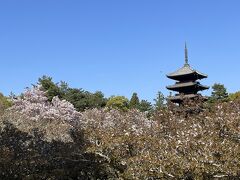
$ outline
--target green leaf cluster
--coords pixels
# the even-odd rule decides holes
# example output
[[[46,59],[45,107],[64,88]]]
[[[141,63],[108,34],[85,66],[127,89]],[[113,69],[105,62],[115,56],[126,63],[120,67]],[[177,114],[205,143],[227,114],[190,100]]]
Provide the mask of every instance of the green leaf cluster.
[[[127,111],[129,108],[129,101],[126,97],[122,96],[114,96],[110,97],[108,101],[106,106],[110,108],[116,109],[124,111]]]
[[[131,97],[130,102],[126,97],[122,96],[113,96],[108,100],[107,107],[109,107],[125,111],[129,109],[137,109],[142,112],[148,112],[152,111],[152,104],[146,100],[140,100],[137,93],[135,92],[134,92]]]

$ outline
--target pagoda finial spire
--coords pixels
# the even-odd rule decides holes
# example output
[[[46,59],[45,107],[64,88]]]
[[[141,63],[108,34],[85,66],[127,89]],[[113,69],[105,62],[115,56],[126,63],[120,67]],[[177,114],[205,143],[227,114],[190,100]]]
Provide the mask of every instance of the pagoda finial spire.
[[[185,41],[185,65],[188,65],[188,54],[187,43]]]

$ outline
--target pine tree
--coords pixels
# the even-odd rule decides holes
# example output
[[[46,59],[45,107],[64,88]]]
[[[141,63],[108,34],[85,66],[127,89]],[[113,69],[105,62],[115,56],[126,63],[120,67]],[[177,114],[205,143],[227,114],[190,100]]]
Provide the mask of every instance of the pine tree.
[[[132,96],[129,104],[130,108],[134,109],[135,108],[139,108],[140,103],[137,93],[133,93],[133,95]]]
[[[40,86],[44,89],[43,90],[47,92],[47,96],[50,102],[53,98],[53,97],[58,96],[60,98],[64,97],[63,96],[63,95],[60,89],[57,84],[54,83],[51,77],[46,76],[42,76],[44,77],[38,79],[38,85],[42,85]]]
[[[139,106],[139,110],[142,112],[150,112],[152,109],[152,104],[146,100],[142,100]]]
[[[155,100],[154,98],[155,105],[154,103],[155,109],[159,109],[164,107],[164,104],[165,98],[162,92],[159,91],[157,94],[157,96]]]
[[[219,101],[224,102],[228,100],[228,95],[227,90],[223,84],[215,83],[212,87],[213,91],[211,96],[210,101],[213,102]]]

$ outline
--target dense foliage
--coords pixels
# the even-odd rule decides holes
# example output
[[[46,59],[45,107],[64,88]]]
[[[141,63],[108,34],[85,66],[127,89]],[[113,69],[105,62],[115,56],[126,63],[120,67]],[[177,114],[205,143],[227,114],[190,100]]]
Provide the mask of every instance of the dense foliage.
[[[140,101],[138,96],[137,93],[133,93],[133,94],[131,98],[129,103],[129,107],[133,109],[136,108],[134,109],[138,109],[140,105]]]
[[[69,102],[74,105],[74,106],[77,110],[81,112],[85,110],[90,109],[98,108],[110,107],[122,110],[127,110],[133,108],[139,109],[139,110],[143,112],[152,110],[152,106],[151,103],[145,100],[140,100],[138,97],[137,93],[133,93],[133,96],[130,101],[125,97],[123,96],[113,96],[107,99],[101,91],[97,91],[94,93],[89,92],[82,89],[69,87],[67,83],[63,81],[62,81],[58,83],[54,83],[52,78],[47,76],[44,76],[40,78],[39,79],[37,84],[41,86],[42,90],[45,91],[49,101],[52,101],[53,98],[57,96],[58,98],[67,100]]]
[[[122,96],[114,96],[110,97],[108,101],[106,106],[110,108],[116,109],[124,111],[127,111],[129,108],[129,101],[126,97]]]
[[[51,77],[45,76],[41,77],[43,78],[39,78],[38,85],[40,85],[44,91],[45,91],[49,101],[50,101],[56,96],[60,98],[60,99],[64,99],[73,104],[75,108],[79,111],[84,111],[85,109],[100,108],[105,106],[107,102],[107,100],[102,92],[98,91],[94,93],[91,93],[82,89],[74,88],[70,88],[67,83],[66,83],[62,81],[59,83],[54,83]]]
[[[219,177],[239,178],[240,172],[240,127],[239,123],[240,115],[240,101],[224,104],[219,104],[212,108],[211,112],[207,109],[199,114],[187,115],[179,111],[167,109],[160,110],[150,119],[137,111],[131,111],[124,115],[119,114],[119,112],[112,112],[109,120],[109,112],[94,112],[87,112],[93,120],[87,134],[94,139],[99,141],[98,146],[92,146],[91,152],[99,151],[113,161],[121,162],[119,166],[125,168],[121,176],[124,179],[145,179],[149,178],[158,179],[211,179]],[[111,123],[107,127],[105,120],[118,123],[114,125]]]
[[[210,102],[220,102],[218,101],[224,102],[229,100],[227,90],[223,84],[215,83],[212,87],[213,90],[212,93],[210,100]]]
[[[157,94],[156,99],[154,99],[155,104],[155,108],[158,109],[160,109],[164,107],[165,98],[162,92],[159,91]]]
[[[229,100],[233,101],[239,99],[240,99],[240,91],[234,93],[230,93],[229,96]]]
[[[44,92],[42,87],[37,86],[28,90],[13,101],[13,106],[6,110],[0,121],[0,179],[129,179],[240,179],[240,99],[235,97],[233,101],[219,101],[211,102],[211,106],[190,102],[182,108],[171,104],[165,105],[160,92],[156,103],[162,104],[150,114],[146,112],[142,112],[137,108],[128,108],[129,102],[126,98],[119,96],[112,97],[108,102],[107,108],[93,108],[80,112],[70,103],[59,95],[49,98],[48,91]],[[146,110],[151,105],[146,102],[139,102],[134,94],[132,104],[146,103]],[[69,90],[65,84],[60,85],[65,96]],[[163,104],[165,108],[160,108]]]
[[[112,177],[116,177],[114,167],[112,167],[106,159],[97,153],[87,152],[86,148],[88,147],[90,143],[87,138],[84,137],[84,125],[87,125],[82,120],[82,116],[70,103],[65,100],[61,100],[57,97],[54,97],[50,103],[44,92],[37,87],[29,89],[18,98],[14,100],[14,105],[4,113],[0,120],[0,179],[83,179],[94,178],[107,179]]]
[[[2,94],[0,92],[0,114],[1,116],[4,112],[4,110],[5,110],[11,106],[12,105],[11,101]]]

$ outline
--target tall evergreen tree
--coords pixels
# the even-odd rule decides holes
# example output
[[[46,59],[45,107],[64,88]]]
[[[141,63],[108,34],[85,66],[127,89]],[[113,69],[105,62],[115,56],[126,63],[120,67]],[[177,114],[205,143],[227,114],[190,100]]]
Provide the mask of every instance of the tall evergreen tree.
[[[219,101],[224,102],[228,100],[228,95],[227,90],[223,84],[215,83],[212,87],[213,90],[212,93],[210,100],[212,102],[214,102]]]
[[[62,98],[64,96],[57,84],[54,83],[51,77],[47,76],[43,76],[43,77],[38,79],[38,84],[42,86],[43,90],[47,92],[47,96],[50,101],[54,98],[52,97],[59,96],[57,97]]]
[[[130,101],[129,106],[131,108],[139,108],[140,103],[137,93],[133,93],[133,94]]]
[[[83,111],[89,107],[89,102],[88,100],[90,96],[90,93],[81,89],[73,88],[69,88],[67,92],[64,97],[64,99],[65,99],[69,102],[73,104],[75,108],[79,111]]]
[[[107,100],[104,96],[104,94],[100,91],[96,91],[95,93],[91,94],[90,95],[88,102],[89,100],[89,108],[98,108],[105,107],[107,102]]]
[[[142,112],[150,112],[152,109],[152,104],[146,100],[141,100],[139,107],[139,110]]]
[[[157,94],[157,96],[155,100],[154,98],[155,105],[154,103],[155,109],[159,109],[164,107],[164,104],[165,98],[162,92],[159,91]]]

